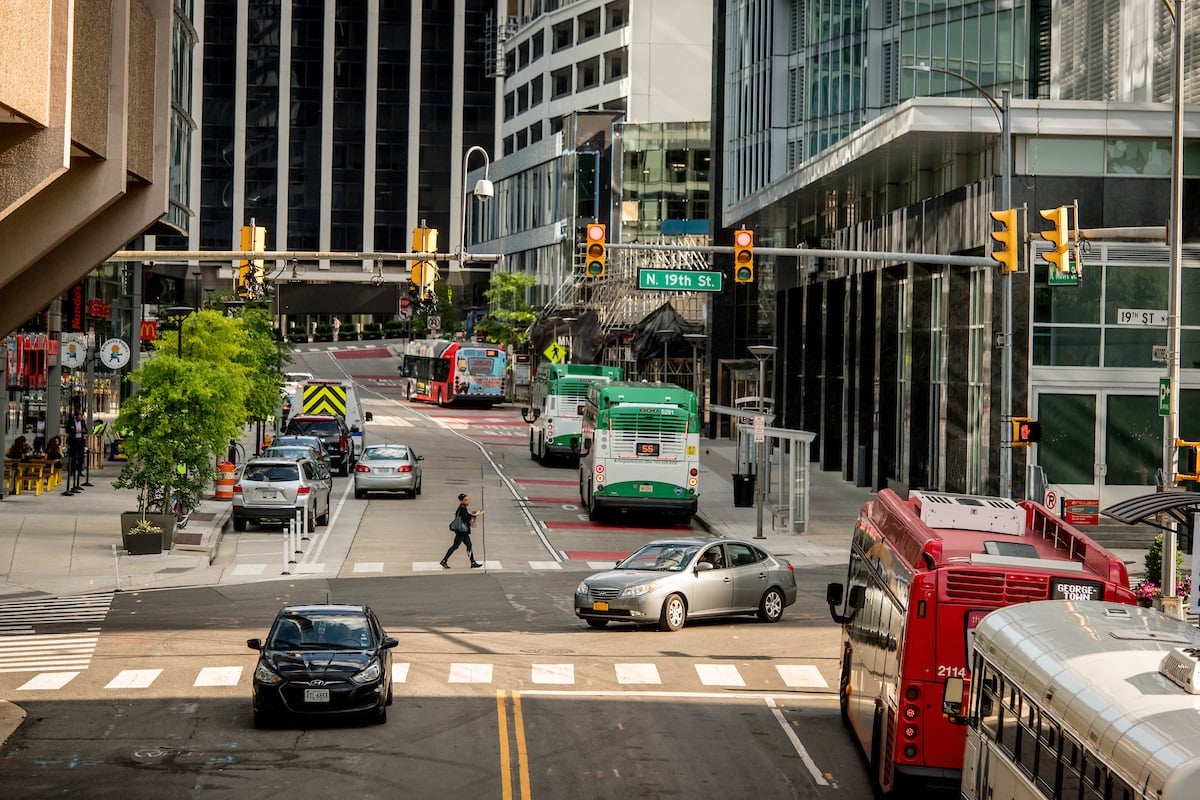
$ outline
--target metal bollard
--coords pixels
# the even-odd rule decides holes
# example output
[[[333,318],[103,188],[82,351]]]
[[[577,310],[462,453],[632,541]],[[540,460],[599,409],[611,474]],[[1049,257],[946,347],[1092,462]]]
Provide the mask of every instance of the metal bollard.
[[[304,522],[303,521],[303,513],[298,509],[294,521],[294,552],[298,554],[303,552],[302,542],[301,541]]]
[[[290,564],[295,563],[289,560],[291,555],[290,550],[290,523],[285,529],[282,536],[283,544],[283,569],[282,574],[287,575],[291,574]]]
[[[309,533],[309,509],[306,503],[301,512],[300,519],[302,524],[300,529],[301,533],[301,539],[306,542],[310,540]]]

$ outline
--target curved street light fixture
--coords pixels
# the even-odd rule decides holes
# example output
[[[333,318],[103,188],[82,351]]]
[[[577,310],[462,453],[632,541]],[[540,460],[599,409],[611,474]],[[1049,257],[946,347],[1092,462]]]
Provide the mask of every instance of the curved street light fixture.
[[[490,158],[487,152],[483,147],[476,145],[469,148],[464,155],[461,192],[462,198],[462,213],[460,219],[460,236],[458,254],[459,270],[463,269],[468,259],[465,244],[467,221],[467,200],[466,183],[470,158],[472,154],[478,152],[483,156],[485,162],[484,177],[478,180],[475,185],[472,193],[479,201],[486,201],[494,197],[494,185],[488,177],[490,170]]]

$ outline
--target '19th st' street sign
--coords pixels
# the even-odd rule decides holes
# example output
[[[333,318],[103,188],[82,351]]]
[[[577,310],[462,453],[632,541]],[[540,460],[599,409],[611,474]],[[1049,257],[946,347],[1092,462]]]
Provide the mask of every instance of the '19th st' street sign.
[[[638,289],[645,290],[695,292],[721,292],[723,274],[718,271],[703,271],[667,269],[639,268],[638,273]]]

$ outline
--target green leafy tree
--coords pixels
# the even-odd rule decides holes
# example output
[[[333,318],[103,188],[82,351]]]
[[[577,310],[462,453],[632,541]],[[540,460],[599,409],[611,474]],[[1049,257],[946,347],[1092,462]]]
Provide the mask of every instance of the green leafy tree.
[[[527,329],[537,319],[537,311],[526,302],[528,291],[534,284],[534,277],[521,273],[494,273],[489,288],[483,293],[490,306],[489,314],[477,323],[476,332],[482,335],[487,341],[506,346],[520,347],[528,343]]]
[[[245,415],[246,381],[238,372],[207,361],[180,359],[171,352],[160,351],[129,376],[139,389],[123,403],[116,425],[127,459],[114,483],[114,487],[138,490],[138,509],[144,512],[158,505],[154,498],[168,498],[173,490],[179,490],[186,507],[195,507],[200,495],[216,476],[214,453],[224,450],[229,439],[237,435]]]
[[[441,327],[437,335],[454,333],[462,329],[462,324],[454,304],[452,288],[445,282],[434,283],[434,289],[437,300],[437,313],[441,320]],[[414,315],[412,322],[413,336],[419,338],[430,335],[428,324],[428,314],[422,313]]]

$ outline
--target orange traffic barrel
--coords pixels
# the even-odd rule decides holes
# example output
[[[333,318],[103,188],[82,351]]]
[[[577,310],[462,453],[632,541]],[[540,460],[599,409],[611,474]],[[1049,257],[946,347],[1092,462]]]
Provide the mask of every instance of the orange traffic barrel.
[[[217,464],[218,476],[216,483],[216,491],[215,498],[219,500],[223,499],[228,500],[232,500],[233,496],[233,489],[235,482],[235,476],[236,466],[232,463],[228,461],[222,461]]]

